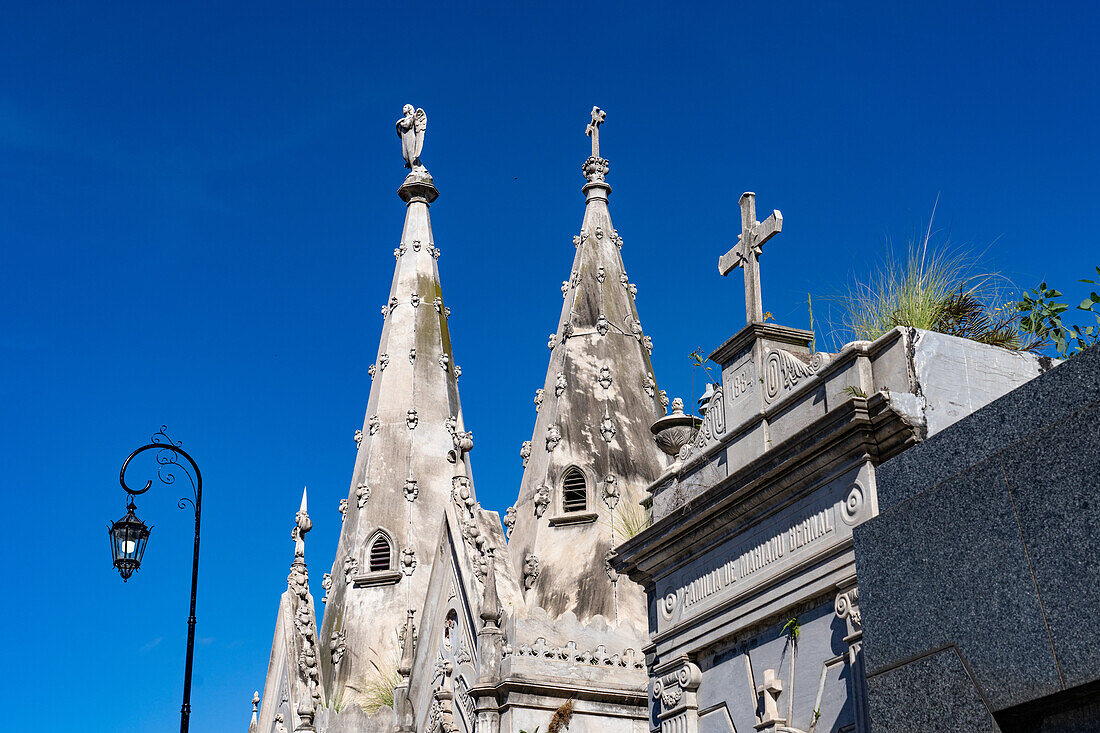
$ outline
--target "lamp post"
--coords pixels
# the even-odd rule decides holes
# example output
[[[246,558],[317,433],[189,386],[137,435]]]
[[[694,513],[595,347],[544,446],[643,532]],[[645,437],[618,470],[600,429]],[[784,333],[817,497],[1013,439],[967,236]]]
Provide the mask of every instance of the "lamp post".
[[[132,459],[146,451],[157,451],[156,457],[158,477],[162,483],[170,485],[175,481],[174,467],[180,467],[191,481],[194,491],[194,499],[183,497],[177,503],[180,509],[191,503],[195,518],[194,544],[183,698],[180,729],[181,733],[189,733],[190,701],[196,619],[196,605],[202,490],[201,472],[191,456],[167,436],[165,425],[152,438],[152,442],[133,451],[122,464],[119,478],[121,486],[128,494],[127,515],[109,526],[113,563],[125,583],[139,567],[150,530],[136,515],[134,497],[145,493],[152,487],[152,479],[148,480],[143,488],[134,489],[127,485],[125,478],[126,470]],[[185,465],[179,463],[179,457],[183,457],[194,471],[193,477]]]

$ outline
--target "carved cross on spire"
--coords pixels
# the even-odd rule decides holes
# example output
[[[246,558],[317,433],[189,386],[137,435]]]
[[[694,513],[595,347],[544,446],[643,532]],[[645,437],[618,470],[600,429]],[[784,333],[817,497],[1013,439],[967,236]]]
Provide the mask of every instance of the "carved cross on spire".
[[[586,135],[590,137],[592,142],[592,158],[600,158],[599,141],[599,128],[605,120],[606,114],[603,110],[594,105],[590,114],[591,120],[586,129]]]
[[[719,258],[718,267],[720,274],[724,276],[738,267],[744,267],[744,272],[747,323],[762,323],[764,318],[762,302],[759,269],[759,260],[764,243],[782,231],[783,217],[779,210],[773,210],[772,214],[762,223],[755,220],[755,193],[747,192],[740,197],[742,232],[739,236],[737,245]]]

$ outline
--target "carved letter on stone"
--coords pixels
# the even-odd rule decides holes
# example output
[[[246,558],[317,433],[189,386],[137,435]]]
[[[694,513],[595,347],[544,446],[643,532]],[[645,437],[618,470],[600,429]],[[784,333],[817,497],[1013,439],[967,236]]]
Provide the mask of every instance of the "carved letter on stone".
[[[541,573],[541,562],[537,556],[532,553],[528,553],[525,558],[523,569],[523,579],[525,591],[531,589]]]

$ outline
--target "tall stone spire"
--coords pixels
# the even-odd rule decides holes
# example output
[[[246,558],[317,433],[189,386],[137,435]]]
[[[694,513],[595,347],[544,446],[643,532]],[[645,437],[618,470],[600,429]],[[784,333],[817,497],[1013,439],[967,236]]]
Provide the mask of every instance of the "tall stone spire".
[[[613,620],[628,618],[645,626],[642,590],[625,579],[618,579],[604,562],[611,548],[623,541],[643,516],[639,504],[647,484],[659,476],[665,463],[650,434],[650,426],[663,411],[650,360],[652,343],[644,331],[635,305],[636,289],[626,274],[620,251],[624,243],[612,225],[607,201],[612,188],[605,180],[611,164],[600,155],[599,136],[606,114],[594,106],[586,132],[592,139],[592,154],[584,163],[586,207],[580,233],[573,238],[576,253],[568,279],[561,285],[564,302],[556,331],[549,338],[550,359],[543,388],[537,391],[535,401],[538,412],[532,437],[520,450],[525,466],[518,502],[505,518],[511,529],[509,549],[517,576],[523,578],[528,607],[539,606],[556,616],[571,610],[581,621],[598,614]]]
[[[427,114],[408,105],[396,126],[409,174],[396,193],[407,206],[401,240],[393,252],[396,263],[390,292],[380,311],[384,322],[376,359],[366,370],[372,382],[363,426],[354,436],[358,448],[347,500],[340,503],[343,525],[333,568],[326,581],[327,599],[321,638],[330,639],[340,634],[350,653],[325,661],[325,680],[337,700],[348,682],[356,685],[397,669],[400,651],[397,639],[409,609],[422,610],[433,560],[436,535],[454,488],[473,504],[468,454],[474,443],[464,427],[457,382],[460,371],[454,357],[447,323],[450,312],[443,300],[429,210],[439,194],[421,158]]]

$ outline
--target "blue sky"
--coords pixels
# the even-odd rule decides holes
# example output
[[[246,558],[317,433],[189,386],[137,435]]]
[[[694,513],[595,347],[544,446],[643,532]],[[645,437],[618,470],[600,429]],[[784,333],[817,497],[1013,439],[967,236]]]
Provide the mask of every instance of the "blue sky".
[[[0,395],[8,418],[0,422],[9,523],[9,677],[0,706],[44,731],[165,731],[178,725],[190,558],[190,520],[163,486],[139,502],[140,515],[155,526],[142,571],[124,586],[110,566],[105,525],[125,511],[115,477],[121,460],[164,422],[201,464],[207,482],[192,731],[246,729],[252,691],[263,684],[277,603],[292,555],[291,524],[303,484],[309,484],[314,528],[306,544],[315,587],[329,567],[364,410],[404,207],[394,193],[404,175],[394,123],[406,101],[425,108],[431,120],[423,156],[442,193],[432,212],[467,424],[475,432],[474,479],[483,505],[501,511],[513,501],[521,473],[518,451],[534,424],[533,393],[541,385],[583,204],[580,165],[589,153],[584,128],[593,103],[608,111],[600,146],[611,163],[612,211],[646,331],[654,337],[657,380],[672,396],[692,394],[691,350],[714,348],[744,324],[741,276],[718,277],[715,260],[737,239],[739,193],[754,190],[760,213],[782,209],[785,231],[767,245],[762,261],[764,305],[784,325],[808,326],[806,295],[812,292],[819,325],[849,282],[882,260],[885,240],[900,242],[926,224],[937,196],[939,235],[985,253],[984,265],[1025,288],[1045,279],[1076,295],[1100,258],[1093,222],[1099,187],[1097,7],[1088,3],[812,3],[782,4],[510,3],[471,11],[459,3],[35,3],[6,3],[0,34]]]

